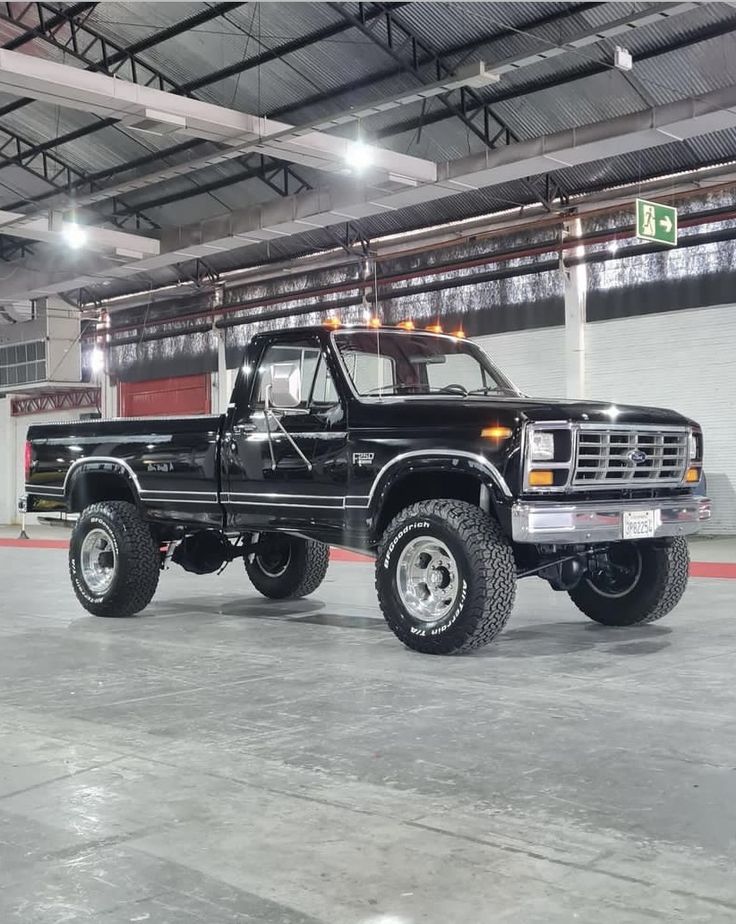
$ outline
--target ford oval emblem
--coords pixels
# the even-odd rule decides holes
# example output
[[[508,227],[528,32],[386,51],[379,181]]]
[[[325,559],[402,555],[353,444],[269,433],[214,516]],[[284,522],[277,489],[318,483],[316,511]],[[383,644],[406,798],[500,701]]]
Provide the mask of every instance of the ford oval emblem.
[[[628,453],[627,457],[629,461],[636,465],[642,464],[647,461],[648,457],[647,453],[640,449],[633,449]]]

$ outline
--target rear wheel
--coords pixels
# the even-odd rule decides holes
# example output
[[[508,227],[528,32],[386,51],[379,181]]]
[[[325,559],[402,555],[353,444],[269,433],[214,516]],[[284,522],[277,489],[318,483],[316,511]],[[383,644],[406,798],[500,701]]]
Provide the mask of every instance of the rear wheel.
[[[583,613],[595,621],[607,626],[629,626],[657,621],[671,611],[680,600],[687,586],[689,561],[688,547],[685,538],[678,538],[668,545],[646,542],[626,542],[616,543],[597,559],[595,565],[569,593],[572,600]]]
[[[376,566],[376,587],[380,606],[389,627],[404,644],[417,651],[433,654],[454,654],[480,647],[490,642],[503,628],[509,618],[515,597],[516,575],[512,549],[497,523],[475,505],[457,500],[431,500],[415,504],[402,511],[392,520],[381,539]]]
[[[319,542],[277,533],[263,533],[258,540],[258,550],[246,556],[244,560],[247,574],[256,589],[265,596],[274,599],[300,598],[314,592],[325,578],[329,563],[329,546]]]
[[[133,615],[146,607],[156,591],[160,573],[160,554],[147,523],[133,504],[120,501],[108,501],[89,506],[82,512],[72,533],[69,554],[70,575],[75,593],[83,607],[95,615],[123,617]]]

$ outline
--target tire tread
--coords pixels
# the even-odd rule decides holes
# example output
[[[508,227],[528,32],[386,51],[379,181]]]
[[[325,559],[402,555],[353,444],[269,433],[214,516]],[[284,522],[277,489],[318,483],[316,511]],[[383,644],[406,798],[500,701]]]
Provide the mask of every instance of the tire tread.
[[[375,584],[380,607],[386,621],[394,633],[408,646],[426,653],[441,654],[459,654],[488,645],[501,631],[509,618],[514,603],[516,590],[515,563],[512,549],[498,522],[474,504],[452,499],[434,499],[416,503],[400,511],[388,525],[379,543]],[[446,636],[425,637],[412,635],[404,630],[403,623],[393,617],[390,601],[386,600],[380,585],[379,576],[382,558],[393,537],[409,520],[433,515],[452,529],[465,545],[469,561],[481,572],[466,606],[476,617],[459,619],[461,637],[448,648]]]
[[[602,624],[614,626],[643,625],[657,621],[673,610],[680,601],[688,585],[689,571],[689,552],[686,538],[678,537],[670,545],[660,549],[654,549],[654,566],[649,569],[648,582],[642,588],[643,592],[636,594],[642,585],[637,585],[628,597],[617,599],[615,606],[626,607],[626,617],[617,620],[614,605],[607,599],[593,596],[594,591],[586,592],[588,588],[569,590],[569,596],[580,611],[593,620]],[[641,581],[646,580],[643,573]]]
[[[124,538],[124,551],[128,566],[122,580],[117,584],[111,597],[92,604],[79,592],[75,578],[71,578],[77,598],[88,611],[100,616],[123,617],[132,615],[144,609],[155,595],[160,575],[160,556],[149,527],[135,506],[126,501],[104,501],[89,506],[82,512],[72,534],[69,554],[71,562],[76,542],[81,541],[84,524],[89,516],[101,515],[120,525]]]
[[[292,537],[293,550],[298,553],[293,556],[286,573],[276,578],[271,578],[261,572],[255,564],[248,561],[247,556],[244,560],[246,571],[255,588],[266,597],[273,599],[294,599],[306,596],[314,592],[323,582],[329,566],[329,546],[318,541]]]

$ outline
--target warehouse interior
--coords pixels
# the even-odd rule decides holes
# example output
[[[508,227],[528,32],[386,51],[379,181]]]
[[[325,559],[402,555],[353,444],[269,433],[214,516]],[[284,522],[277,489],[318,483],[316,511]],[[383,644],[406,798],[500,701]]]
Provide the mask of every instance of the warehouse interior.
[[[736,576],[736,8],[729,2],[110,2],[0,4],[0,914],[0,921],[311,924],[450,924],[689,921],[733,921],[736,805],[733,589]],[[591,622],[535,575],[519,583],[514,615],[494,644],[454,658],[429,657],[402,645],[387,628],[374,589],[375,546],[334,541],[324,584],[302,599],[263,599],[235,560],[205,576],[185,573],[165,559],[156,598],[131,618],[99,619],[84,610],[69,584],[70,537],[81,510],[63,509],[53,486],[28,503],[29,429],[64,422],[87,452],[86,434],[118,417],[149,447],[161,419],[229,419],[249,370],[245,352],[255,337],[326,328],[443,332],[483,350],[523,397],[606,403],[613,422],[622,407],[671,409],[703,429],[696,495],[710,498],[708,516],[689,540],[689,587],[665,620],[623,628]],[[442,411],[425,441],[439,446],[454,411]],[[97,456],[116,457],[111,440],[97,440]],[[374,460],[356,451],[355,466]]]

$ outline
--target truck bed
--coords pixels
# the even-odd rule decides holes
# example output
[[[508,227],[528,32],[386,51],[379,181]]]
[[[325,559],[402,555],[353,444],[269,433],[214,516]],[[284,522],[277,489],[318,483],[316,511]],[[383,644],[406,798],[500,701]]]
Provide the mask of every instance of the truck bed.
[[[215,415],[194,417],[140,418],[55,423],[31,426],[28,432],[30,451],[30,467],[26,479],[29,512],[60,510],[73,490],[84,490],[84,474],[92,472],[118,476],[121,470],[128,486],[155,517],[164,512],[175,519],[177,510],[185,516],[188,505],[196,503],[203,513],[219,515],[219,438],[221,419]]]

